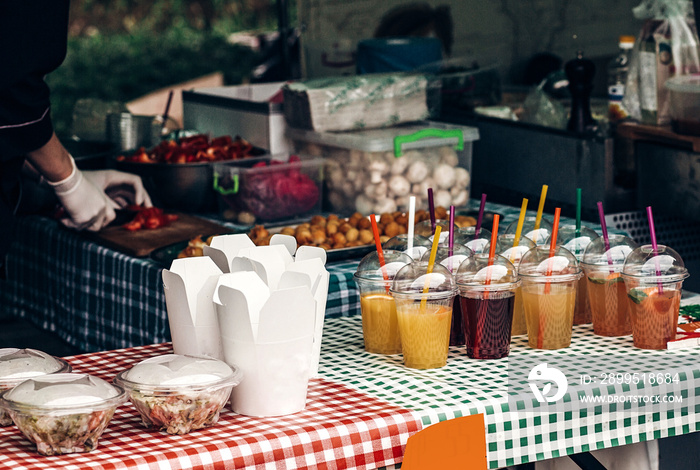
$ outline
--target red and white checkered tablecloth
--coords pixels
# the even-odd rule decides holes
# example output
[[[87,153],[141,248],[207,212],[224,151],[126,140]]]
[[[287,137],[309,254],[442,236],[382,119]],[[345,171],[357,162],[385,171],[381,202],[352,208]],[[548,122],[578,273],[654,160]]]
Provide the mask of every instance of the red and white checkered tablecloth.
[[[290,468],[375,468],[401,462],[407,438],[422,428],[420,417],[411,411],[389,404],[339,383],[321,379],[314,379],[310,382],[306,409],[293,415],[270,418],[255,418],[235,414],[227,408],[223,411],[217,425],[181,436],[175,436],[143,427],[140,418],[129,402],[120,406],[93,452],[42,457],[14,425],[0,429],[0,468],[37,470],[42,469],[223,469],[244,468],[267,469]],[[67,357],[75,372],[87,373],[111,381],[117,373],[148,357],[172,352],[171,344],[161,344]]]

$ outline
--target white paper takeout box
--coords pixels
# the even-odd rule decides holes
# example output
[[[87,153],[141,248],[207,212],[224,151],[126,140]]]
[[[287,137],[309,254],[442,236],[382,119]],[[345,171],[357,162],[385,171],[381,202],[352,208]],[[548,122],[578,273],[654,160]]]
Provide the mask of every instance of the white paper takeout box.
[[[213,298],[218,279],[223,273],[209,257],[194,257],[190,258],[177,259],[172,262],[170,270],[163,270],[162,275],[164,287],[167,312],[174,352],[177,354],[204,355],[219,359],[223,358],[218,321]]]

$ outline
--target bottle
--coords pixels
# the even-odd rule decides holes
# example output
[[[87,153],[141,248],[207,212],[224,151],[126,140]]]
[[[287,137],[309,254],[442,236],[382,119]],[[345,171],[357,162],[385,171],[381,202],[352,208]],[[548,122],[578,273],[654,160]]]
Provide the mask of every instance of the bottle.
[[[590,102],[590,98],[593,87],[593,81],[595,74],[595,66],[592,61],[583,57],[583,51],[578,50],[576,58],[565,63],[565,71],[569,84],[569,89],[571,96],[571,109],[568,123],[567,130],[579,133],[584,133],[591,130],[596,126],[597,122],[592,116]]]
[[[610,121],[618,121],[629,116],[629,114],[622,105],[629,68],[629,64],[636,37],[624,35],[619,37],[619,54],[608,64],[608,93],[609,115]]]

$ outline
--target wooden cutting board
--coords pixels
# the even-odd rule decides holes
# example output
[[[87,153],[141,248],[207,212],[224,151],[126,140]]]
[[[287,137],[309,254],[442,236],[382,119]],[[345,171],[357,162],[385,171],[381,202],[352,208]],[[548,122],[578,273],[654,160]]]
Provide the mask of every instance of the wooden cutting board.
[[[152,230],[144,229],[132,232],[125,229],[120,225],[111,226],[91,235],[97,242],[114,249],[136,257],[146,257],[154,250],[193,238],[198,235],[208,236],[210,235],[232,233],[232,229],[202,218],[188,214],[178,213],[179,218],[167,226]]]

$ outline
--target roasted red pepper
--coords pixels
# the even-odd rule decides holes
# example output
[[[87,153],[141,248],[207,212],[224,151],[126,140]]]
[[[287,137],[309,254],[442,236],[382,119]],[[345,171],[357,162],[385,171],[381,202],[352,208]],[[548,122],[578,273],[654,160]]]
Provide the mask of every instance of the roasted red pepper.
[[[251,144],[239,136],[233,139],[229,136],[222,136],[210,140],[207,134],[199,134],[194,136],[182,138],[178,141],[172,140],[162,141],[149,152],[141,148],[129,156],[122,155],[117,157],[117,161],[141,163],[172,163],[177,164],[232,160],[254,156],[255,150]]]

